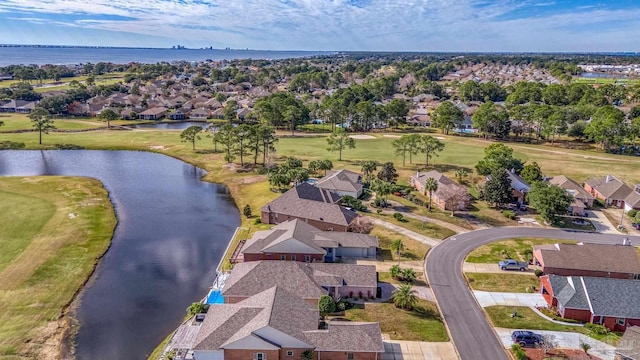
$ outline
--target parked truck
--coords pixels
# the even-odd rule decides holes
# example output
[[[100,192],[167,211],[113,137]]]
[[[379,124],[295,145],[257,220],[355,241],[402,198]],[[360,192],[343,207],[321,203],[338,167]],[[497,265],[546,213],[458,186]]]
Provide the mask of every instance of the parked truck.
[[[507,260],[500,261],[498,265],[501,270],[517,270],[524,271],[528,269],[528,263],[524,262],[520,262],[516,260],[512,259],[505,259]]]

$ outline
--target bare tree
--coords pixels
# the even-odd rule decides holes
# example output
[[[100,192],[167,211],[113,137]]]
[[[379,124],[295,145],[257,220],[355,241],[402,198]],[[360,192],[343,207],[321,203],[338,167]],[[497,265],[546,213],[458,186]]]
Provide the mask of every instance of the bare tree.
[[[459,210],[460,204],[464,204],[465,207],[471,199],[471,197],[466,189],[460,186],[444,186],[439,189],[440,197],[446,200],[446,209],[451,210],[451,216],[455,216],[455,211]]]
[[[548,354],[550,350],[555,349],[553,348],[557,347],[558,343],[555,338],[555,335],[548,334],[544,334],[542,337],[542,341],[538,344],[538,347],[542,349],[544,352],[544,354]]]
[[[372,230],[374,226],[373,221],[368,218],[360,216],[355,219],[349,224],[348,231],[356,233],[369,234]]]

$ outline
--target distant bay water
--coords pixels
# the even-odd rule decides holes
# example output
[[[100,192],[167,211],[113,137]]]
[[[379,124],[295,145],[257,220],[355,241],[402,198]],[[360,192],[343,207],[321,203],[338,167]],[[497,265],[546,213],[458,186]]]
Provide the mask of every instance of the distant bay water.
[[[240,59],[276,59],[295,58],[335,54],[331,52],[289,51],[249,50],[192,49],[169,49],[147,48],[100,48],[78,47],[28,47],[0,47],[0,66],[15,65],[21,64],[25,65],[34,64],[40,65],[49,64],[59,65],[107,62],[122,64],[133,62],[144,63],[170,62],[177,61],[204,61],[209,59],[214,61]]]

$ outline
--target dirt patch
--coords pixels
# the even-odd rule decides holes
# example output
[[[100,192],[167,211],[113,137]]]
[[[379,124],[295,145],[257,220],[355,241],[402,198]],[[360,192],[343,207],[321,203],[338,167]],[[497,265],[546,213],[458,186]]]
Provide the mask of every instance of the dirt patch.
[[[384,134],[383,137],[395,138],[399,138],[402,136],[398,135]]]
[[[165,148],[165,146],[159,145],[155,146],[150,146],[150,149],[153,150],[164,150]]]
[[[546,354],[544,354],[544,350],[540,349],[525,349],[528,359],[533,360],[541,360],[545,359],[556,360],[601,360],[600,358],[592,355],[588,354],[581,350],[559,349],[555,349],[550,351]]]
[[[237,183],[242,184],[248,184],[257,183],[263,181],[267,179],[267,175],[258,175],[254,176],[248,176],[238,179]]]
[[[376,139],[376,137],[371,135],[350,135],[349,137],[354,139],[367,140],[372,139]]]
[[[434,138],[441,140],[445,140],[447,138],[437,136],[437,137]]]

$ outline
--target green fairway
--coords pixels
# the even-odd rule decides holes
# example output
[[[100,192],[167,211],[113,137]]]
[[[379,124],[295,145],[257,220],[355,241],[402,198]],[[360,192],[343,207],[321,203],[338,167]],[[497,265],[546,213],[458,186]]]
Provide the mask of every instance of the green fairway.
[[[98,261],[109,245],[116,222],[115,214],[106,192],[97,180],[83,178],[61,177],[0,177],[0,236],[0,358],[13,355],[17,358],[54,358],[59,351],[64,332],[70,329],[69,319],[65,316],[65,309],[91,273]],[[42,346],[45,339],[56,346]]]
[[[98,119],[82,118],[66,118],[60,119],[54,118],[54,124],[57,130],[79,130],[92,129],[102,127],[106,127],[106,123],[96,120]],[[3,132],[21,130],[33,130],[33,128],[30,120],[26,114],[2,114],[0,117],[0,121],[4,121],[4,126],[0,127],[0,133]]]

